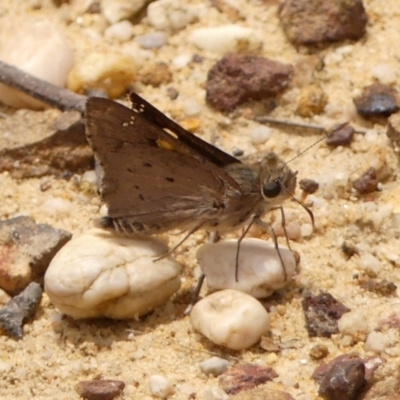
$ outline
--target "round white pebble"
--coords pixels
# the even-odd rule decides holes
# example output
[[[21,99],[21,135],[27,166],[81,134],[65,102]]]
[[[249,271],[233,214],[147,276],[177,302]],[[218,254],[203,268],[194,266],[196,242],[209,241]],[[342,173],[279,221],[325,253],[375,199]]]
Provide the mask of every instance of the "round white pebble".
[[[200,114],[202,110],[202,108],[201,104],[197,102],[198,101],[193,98],[189,98],[185,100],[183,106],[183,110],[187,117],[188,116],[195,116]]]
[[[265,143],[271,136],[271,130],[270,128],[266,126],[260,125],[253,129],[250,133],[250,135],[251,141],[253,145],[257,145]]]
[[[111,39],[115,39],[121,42],[124,42],[128,40],[132,37],[133,33],[133,26],[129,21],[125,20],[116,23],[110,26],[105,30],[104,35],[106,38]]]
[[[245,50],[250,51],[259,49],[263,43],[263,39],[258,32],[252,29],[235,25],[226,25],[226,26],[199,28],[194,30],[188,40],[201,49],[223,54],[227,52],[234,51]]]
[[[381,332],[371,331],[368,335],[367,339],[365,343],[364,348],[365,351],[370,351],[379,354],[385,351],[388,347],[392,345],[391,339],[390,339],[388,335]]]
[[[31,20],[27,19],[12,32],[11,38],[7,43],[3,43],[0,53],[0,59],[36,77],[60,87],[65,87],[68,74],[73,65],[73,54],[66,38],[61,30],[50,21],[46,19]],[[13,107],[22,108],[30,108],[37,109],[47,106],[42,102],[21,92],[1,84],[0,87],[0,101]]]
[[[159,48],[165,45],[167,41],[167,36],[162,32],[154,32],[152,33],[151,33],[135,37],[135,40],[142,48],[147,49]]]
[[[254,298],[242,292],[235,290],[224,290],[212,294],[195,304],[190,315],[191,322],[194,328],[214,343],[235,350],[245,349],[250,347],[260,340],[261,336],[267,333],[270,327],[270,318],[264,307]]]
[[[75,318],[88,318],[105,317],[117,319],[133,318],[142,315],[159,306],[165,304],[169,297],[179,289],[181,266],[170,257],[166,257],[154,263],[154,257],[161,255],[167,251],[167,246],[162,242],[153,238],[143,239],[134,239],[116,236],[99,229],[90,231],[69,241],[56,255],[51,262],[45,275],[45,289],[51,301],[62,312]]]
[[[160,375],[153,375],[149,377],[149,381],[150,389],[153,395],[159,398],[166,398],[168,397],[174,393],[174,388],[172,384],[169,380],[164,377]]]
[[[341,333],[351,335],[361,332],[365,333],[369,332],[369,325],[367,317],[368,315],[368,310],[362,309],[357,309],[346,313],[338,320],[338,328]]]
[[[278,253],[273,243],[270,243],[260,239],[250,238],[244,238],[240,245],[238,268],[238,280],[236,280],[235,271],[237,244],[237,240],[229,240],[216,243],[210,243],[202,245],[197,252],[197,259],[201,269],[206,276],[208,286],[213,289],[234,289],[239,290],[257,298],[263,298],[269,296],[276,290],[286,286],[294,274],[296,269],[296,263],[292,252],[285,248],[279,246],[279,251],[283,261],[285,269],[284,270]]]
[[[216,376],[220,375],[225,372],[230,364],[228,360],[218,357],[213,357],[208,359],[201,362],[200,364],[200,368],[202,372],[208,375],[211,374]]]

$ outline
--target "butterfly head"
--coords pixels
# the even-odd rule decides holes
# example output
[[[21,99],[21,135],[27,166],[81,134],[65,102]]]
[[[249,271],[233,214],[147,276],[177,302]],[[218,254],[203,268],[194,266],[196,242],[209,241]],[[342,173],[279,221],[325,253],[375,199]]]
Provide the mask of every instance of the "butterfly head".
[[[270,152],[262,159],[260,167],[261,167],[260,180],[261,194],[265,201],[271,205],[279,205],[284,200],[294,194],[296,183],[296,177],[297,173],[290,170],[286,163],[281,160],[275,153]]]

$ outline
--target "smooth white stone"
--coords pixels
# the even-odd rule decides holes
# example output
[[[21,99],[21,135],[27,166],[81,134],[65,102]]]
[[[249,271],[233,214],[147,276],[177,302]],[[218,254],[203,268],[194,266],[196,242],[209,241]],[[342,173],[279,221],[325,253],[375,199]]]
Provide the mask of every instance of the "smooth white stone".
[[[160,0],[150,3],[147,9],[147,17],[151,25],[158,30],[179,30],[184,28],[192,22],[199,18],[200,14],[200,11],[203,7],[184,2],[177,0]]]
[[[370,324],[368,320],[368,310],[359,308],[354,310],[353,310],[342,315],[342,316],[338,321],[338,329],[342,334],[353,335],[360,332],[365,333],[369,333],[370,329]]]
[[[115,39],[124,42],[128,40],[132,37],[133,33],[133,26],[129,21],[125,20],[116,23],[110,26],[106,29],[104,33],[104,37],[110,39]]]
[[[367,339],[364,346],[364,350],[366,351],[370,351],[378,354],[382,353],[389,347],[393,345],[393,342],[389,336],[389,334],[375,331],[373,331],[368,334]]]
[[[203,361],[199,364],[201,371],[205,374],[211,374],[216,376],[220,375],[225,372],[230,364],[230,362],[225,359],[218,357],[213,357]]]
[[[153,375],[149,377],[149,381],[150,389],[153,395],[160,398],[166,398],[173,394],[174,393],[174,389],[172,384],[169,380],[164,377],[160,375]]]
[[[213,289],[236,289],[251,295],[257,298],[261,298],[269,296],[276,290],[286,286],[294,274],[296,269],[296,261],[291,251],[280,246],[279,250],[285,266],[286,274],[286,280],[279,255],[273,243],[267,242],[260,239],[250,238],[246,238],[241,241],[240,247],[238,267],[238,281],[236,281],[235,272],[235,263],[237,247],[237,240],[229,240],[216,243],[210,243],[202,245],[197,252],[197,259],[201,269],[206,276],[208,286]]]
[[[44,19],[27,21],[14,30],[11,40],[4,44],[0,51],[0,60],[12,65],[36,77],[60,87],[65,87],[68,74],[73,65],[73,56],[72,51],[64,34],[51,21]],[[10,87],[0,84],[0,102],[18,108],[26,108],[39,109],[45,107],[46,104]]]
[[[146,0],[101,0],[101,11],[105,18],[112,24],[121,20],[129,18],[143,8],[148,1]]]
[[[182,266],[170,257],[166,257],[154,263],[154,257],[161,255],[168,250],[166,244],[153,238],[143,239],[134,239],[117,236],[102,230],[96,229],[74,238],[63,247],[52,260],[45,275],[45,289],[51,301],[62,312],[75,318],[85,318],[106,317],[118,319],[136,318],[165,303],[171,295],[179,289],[180,283],[179,274]]]
[[[214,293],[195,304],[190,315],[191,322],[194,328],[214,343],[235,350],[245,349],[250,347],[260,340],[261,336],[267,333],[270,327],[270,318],[266,310],[256,299],[240,291],[228,289]]]
[[[226,25],[226,26],[199,28],[193,31],[189,37],[189,41],[201,49],[222,54],[232,51],[251,51],[256,50],[262,47],[263,40],[259,33],[252,29],[243,27],[236,25]]]
[[[263,144],[264,143],[270,138],[272,133],[270,128],[269,127],[260,125],[260,126],[255,127],[250,133],[250,138],[253,145]]]
[[[135,41],[144,49],[148,49],[159,48],[165,45],[167,41],[167,35],[166,35],[162,32],[154,32],[143,35],[137,36],[135,37]]]

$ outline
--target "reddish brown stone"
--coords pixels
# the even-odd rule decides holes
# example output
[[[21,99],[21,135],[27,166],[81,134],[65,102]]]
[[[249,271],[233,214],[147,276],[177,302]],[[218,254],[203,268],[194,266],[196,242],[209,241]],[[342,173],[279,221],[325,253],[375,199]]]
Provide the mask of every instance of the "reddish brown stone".
[[[377,174],[375,168],[371,167],[358,178],[353,182],[353,188],[357,190],[359,193],[364,194],[372,193],[378,189],[378,183]]]
[[[267,367],[263,367],[253,364],[247,363],[249,364],[239,364],[231,368],[226,372],[220,376],[219,381],[223,389],[227,394],[232,395],[241,392],[241,391],[250,389],[273,379],[279,375],[271,368]]]
[[[304,191],[307,193],[311,194],[315,193],[318,189],[319,187],[319,183],[311,179],[306,178],[299,180],[299,187]]]
[[[366,30],[367,18],[363,4],[361,0],[334,0],[330,1],[318,0],[285,0],[280,7],[280,19],[286,34],[291,41],[298,44],[313,45],[325,42],[334,42],[349,39],[357,40],[363,36]]]
[[[358,114],[366,118],[375,117],[387,117],[399,111],[399,107],[397,103],[397,91],[391,87],[378,83],[376,83],[369,86],[365,87],[363,93],[358,97],[353,100],[356,107]]]
[[[330,132],[326,140],[326,144],[330,146],[349,146],[352,141],[355,130],[354,129],[350,124],[346,123],[347,124],[342,124],[337,127]]]
[[[335,400],[339,399],[344,400],[355,400],[362,390],[365,384],[365,366],[363,360],[357,356],[345,354],[334,359],[323,366],[318,367],[312,376],[320,383],[318,394],[324,399],[329,400]]]
[[[293,72],[292,66],[274,61],[261,57],[231,53],[226,55],[211,68],[208,74],[206,101],[219,110],[224,111],[232,111],[239,105],[251,99],[258,100],[272,96],[286,88],[290,82]]]
[[[331,295],[328,293],[322,293],[314,297],[312,294],[306,294],[302,300],[302,304],[306,320],[306,327],[310,337],[329,337],[333,334],[338,332],[337,320],[339,320],[343,314],[349,311],[349,309],[339,302]]]
[[[120,395],[123,391],[125,387],[125,383],[121,381],[117,380],[113,380],[99,379],[100,380],[83,381],[78,384],[76,388],[77,393],[83,398],[89,400],[111,400]]]

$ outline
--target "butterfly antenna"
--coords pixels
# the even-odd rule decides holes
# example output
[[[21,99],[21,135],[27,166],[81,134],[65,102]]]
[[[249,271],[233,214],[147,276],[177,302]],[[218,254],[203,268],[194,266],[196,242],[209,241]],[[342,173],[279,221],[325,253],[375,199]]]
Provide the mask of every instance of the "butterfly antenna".
[[[339,124],[334,127],[330,130],[322,129],[325,133],[324,137],[321,138],[306,148],[301,151],[301,152],[291,159],[290,159],[285,163],[287,164],[296,159],[306,152],[311,148],[314,147],[314,146],[327,138],[331,137],[332,135],[338,131],[339,131],[349,124],[349,122],[345,122],[340,124]]]

